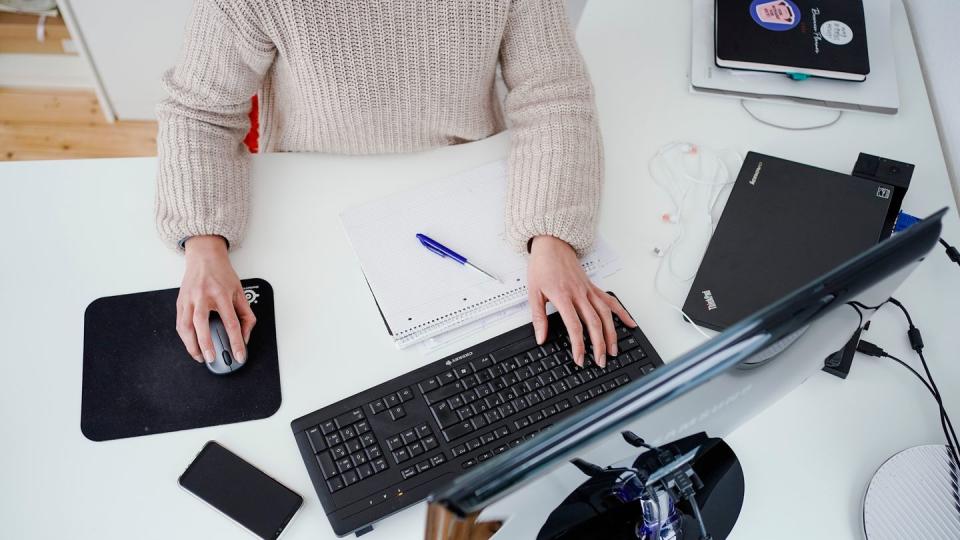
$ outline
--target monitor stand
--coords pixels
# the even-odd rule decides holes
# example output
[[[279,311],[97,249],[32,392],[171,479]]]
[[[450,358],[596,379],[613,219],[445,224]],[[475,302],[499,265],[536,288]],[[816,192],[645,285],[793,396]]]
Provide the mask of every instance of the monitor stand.
[[[537,536],[537,540],[569,540],[586,538],[623,539],[637,540],[637,524],[642,518],[642,504],[640,500],[625,503],[613,494],[623,469],[597,469],[596,473],[572,492],[550,515]],[[728,537],[740,513],[744,495],[744,480],[742,468],[733,450],[721,439],[708,437],[700,433],[661,446],[682,454],[701,447],[690,464],[704,486],[697,488],[695,495],[705,527],[712,540],[720,540]],[[682,534],[676,540],[700,540],[701,534],[693,510],[685,500],[675,503],[682,522]],[[634,464],[641,465],[644,457],[653,453],[644,452]]]

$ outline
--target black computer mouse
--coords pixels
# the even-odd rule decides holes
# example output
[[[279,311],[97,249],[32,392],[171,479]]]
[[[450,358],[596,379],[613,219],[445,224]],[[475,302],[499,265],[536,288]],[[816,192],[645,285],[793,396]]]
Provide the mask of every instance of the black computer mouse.
[[[241,369],[244,364],[235,359],[231,349],[229,338],[222,321],[219,315],[215,312],[211,312],[209,321],[211,337],[214,346],[215,354],[214,362],[205,363],[210,372],[219,375],[225,375]]]

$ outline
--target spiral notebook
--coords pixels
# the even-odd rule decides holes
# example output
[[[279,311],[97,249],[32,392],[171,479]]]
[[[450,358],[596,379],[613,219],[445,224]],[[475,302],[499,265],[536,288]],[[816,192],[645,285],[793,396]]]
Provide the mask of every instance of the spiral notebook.
[[[526,301],[526,257],[512,248],[505,239],[504,220],[507,169],[505,161],[497,161],[463,173],[426,184],[343,212],[341,220],[390,334],[398,346],[402,348],[482,319]],[[499,278],[500,282],[425,249],[415,237],[418,232],[435,239]],[[593,251],[581,260],[588,275],[614,266],[616,258],[610,249],[598,238]]]

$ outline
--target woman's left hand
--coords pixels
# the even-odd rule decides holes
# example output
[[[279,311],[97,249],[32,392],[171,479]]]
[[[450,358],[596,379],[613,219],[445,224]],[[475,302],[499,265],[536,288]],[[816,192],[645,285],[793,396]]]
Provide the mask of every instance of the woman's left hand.
[[[564,241],[552,236],[537,236],[532,241],[528,272],[528,292],[537,343],[543,344],[547,336],[548,326],[545,304],[549,300],[557,309],[569,334],[574,361],[579,367],[584,365],[585,349],[583,336],[585,326],[593,348],[593,356],[597,365],[605,367],[607,354],[617,356],[617,336],[612,315],[616,315],[629,327],[637,326],[618,300],[594,285],[584,271],[573,248]]]

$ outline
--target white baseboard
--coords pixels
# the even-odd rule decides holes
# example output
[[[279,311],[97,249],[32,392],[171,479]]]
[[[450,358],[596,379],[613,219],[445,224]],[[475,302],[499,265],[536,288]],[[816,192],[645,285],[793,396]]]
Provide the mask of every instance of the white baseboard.
[[[93,90],[95,85],[92,75],[86,64],[80,56],[74,55],[46,54],[23,54],[5,53],[0,55],[0,86],[5,87],[23,88],[27,87],[40,88],[84,89]]]

